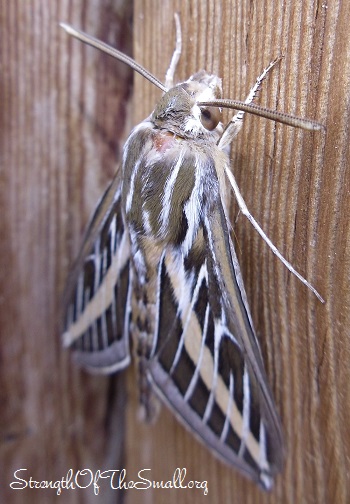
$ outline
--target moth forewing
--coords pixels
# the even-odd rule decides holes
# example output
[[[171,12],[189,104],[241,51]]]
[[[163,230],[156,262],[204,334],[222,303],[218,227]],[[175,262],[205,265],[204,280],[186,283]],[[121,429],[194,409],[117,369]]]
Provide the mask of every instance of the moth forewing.
[[[222,100],[221,79],[204,71],[197,72],[186,81],[168,89],[172,82],[180,49],[179,24],[177,19],[178,43],[164,86],[152,75],[129,58],[83,33],[65,25],[69,33],[125,62],[165,92],[150,116],[133,129],[124,147],[121,178],[115,178],[95,212],[67,290],[64,343],[72,346],[79,361],[89,369],[107,372],[120,370],[129,363],[129,336],[133,337],[135,355],[140,373],[140,399],[149,420],[153,416],[152,391],[162,400],[188,429],[220,458],[266,489],[271,488],[274,476],[282,469],[284,456],[282,429],[269,387],[244,288],[240,270],[229,232],[230,228],[224,201],[227,175],[241,208],[272,249],[294,274],[298,275],[275,248],[249,213],[230,172],[227,148],[241,128],[244,110],[305,128],[305,120],[268,111],[252,104],[261,83],[275,62],[269,65],[257,80],[244,103]],[[221,122],[222,106],[240,109],[224,130]],[[306,121],[306,127],[316,128],[314,121]]]
[[[128,332],[131,290],[130,250],[129,237],[123,221],[121,209],[121,175],[118,171],[98,205],[87,229],[80,253],[70,273],[64,295],[64,316],[63,345],[72,347],[75,359],[81,365],[93,372],[109,373],[126,367],[130,361]]]

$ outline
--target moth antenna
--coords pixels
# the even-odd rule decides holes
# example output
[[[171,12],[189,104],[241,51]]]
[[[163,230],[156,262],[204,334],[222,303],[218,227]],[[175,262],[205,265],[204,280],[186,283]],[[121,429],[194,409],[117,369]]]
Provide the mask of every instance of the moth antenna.
[[[225,172],[228,178],[235,195],[239,208],[244,216],[248,219],[255,229],[263,239],[272,251],[291,273],[295,275],[305,286],[311,290],[322,303],[325,303],[325,301],[316,289],[287,261],[268,237],[258,223],[250,213],[241,193],[239,189],[236,181],[228,166],[225,165]]]
[[[321,130],[325,130],[325,126],[313,120],[303,118],[289,114],[272,110],[270,109],[253,104],[248,104],[242,101],[225,99],[215,100],[205,102],[199,102],[196,104],[200,107],[205,107],[209,106],[220,107],[238,110],[269,119],[291,126],[311,131]]]
[[[65,23],[60,23],[60,26],[70,35],[85,43],[106,53],[120,61],[126,64],[164,92],[167,92],[168,90],[156,77],[130,57],[124,54],[118,50],[88,34]]]
[[[176,43],[174,52],[168,69],[166,73],[165,82],[165,86],[169,89],[173,87],[174,77],[177,66],[181,55],[182,47],[182,35],[180,19],[179,14],[175,13],[174,15],[176,32]]]

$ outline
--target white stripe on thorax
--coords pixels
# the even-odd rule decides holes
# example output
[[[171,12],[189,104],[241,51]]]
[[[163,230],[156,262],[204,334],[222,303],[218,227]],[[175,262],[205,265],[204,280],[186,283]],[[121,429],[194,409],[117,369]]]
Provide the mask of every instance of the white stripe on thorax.
[[[174,167],[172,167],[170,175],[165,184],[164,188],[164,192],[162,196],[162,210],[159,217],[161,222],[160,231],[160,235],[162,236],[166,235],[169,227],[169,222],[171,210],[172,198],[173,193],[176,180],[183,162],[184,154],[183,150],[181,150],[179,157]]]

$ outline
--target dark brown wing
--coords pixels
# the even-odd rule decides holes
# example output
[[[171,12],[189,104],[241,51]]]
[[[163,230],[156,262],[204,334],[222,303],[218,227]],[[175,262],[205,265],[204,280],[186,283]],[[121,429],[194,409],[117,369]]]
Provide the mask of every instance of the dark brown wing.
[[[168,247],[163,256],[159,267],[157,319],[154,346],[149,365],[149,377],[157,393],[191,432],[225,462],[235,466],[266,489],[271,487],[274,475],[283,468],[283,443],[280,423],[267,382],[259,347],[252,325],[243,287],[238,264],[228,232],[226,220],[220,201],[202,222],[196,241],[185,260],[180,260],[181,249]]]
[[[109,373],[126,367],[130,363],[129,344],[129,308],[132,284],[130,262],[130,248],[128,231],[124,224],[121,202],[121,180],[118,172],[99,203],[89,226],[79,255],[69,276],[64,297],[65,305],[63,340],[65,346],[71,346],[76,360],[83,366],[91,371]]]

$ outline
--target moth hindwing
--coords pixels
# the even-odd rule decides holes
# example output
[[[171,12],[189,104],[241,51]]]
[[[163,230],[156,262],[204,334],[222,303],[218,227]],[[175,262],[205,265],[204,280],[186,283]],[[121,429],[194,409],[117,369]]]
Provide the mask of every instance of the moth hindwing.
[[[65,312],[64,345],[71,346],[78,362],[90,370],[105,373],[121,370],[130,363],[129,334],[133,337],[135,355],[141,375],[140,399],[148,420],[154,415],[152,392],[175,413],[178,419],[222,460],[233,466],[267,490],[271,487],[275,475],[282,469],[284,454],[281,426],[267,380],[242,281],[238,263],[229,232],[230,227],[224,202],[225,172],[229,176],[241,209],[246,208],[229,170],[227,147],[239,131],[245,110],[279,120],[281,114],[261,109],[252,103],[262,81],[276,61],[263,71],[244,103],[222,100],[221,79],[202,70],[176,86],[171,86],[180,49],[180,37],[168,72],[165,86],[130,58],[81,32],[64,25],[69,33],[121,59],[162,89],[164,93],[150,116],[133,129],[125,145],[122,166],[101,200],[89,226],[80,254],[69,278],[65,296]],[[321,129],[320,124],[283,114],[283,122],[308,129]],[[240,109],[224,130],[221,120],[221,106],[230,106]],[[268,240],[254,220],[253,225]]]

